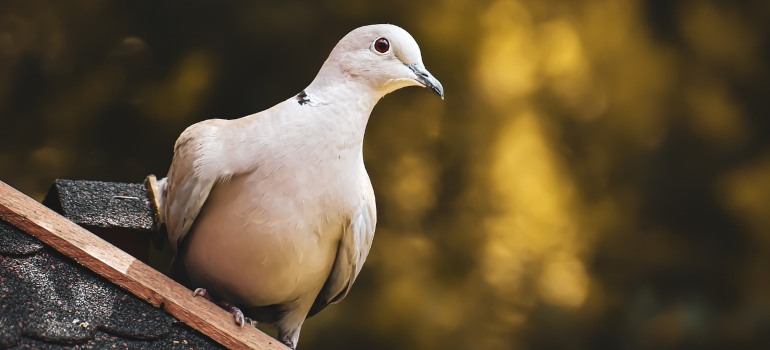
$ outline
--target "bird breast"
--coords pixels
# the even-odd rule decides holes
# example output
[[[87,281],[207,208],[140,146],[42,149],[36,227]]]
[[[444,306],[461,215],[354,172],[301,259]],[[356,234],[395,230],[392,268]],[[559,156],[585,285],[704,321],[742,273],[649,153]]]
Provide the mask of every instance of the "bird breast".
[[[279,165],[277,160],[268,160],[276,163],[263,165],[244,175],[236,175],[228,181],[215,185],[195,223],[189,236],[185,265],[194,285],[209,288],[213,292],[229,300],[250,306],[279,304],[309,295],[314,297],[323,285],[332,267],[342,233],[360,204],[361,197],[358,171],[344,171],[339,160],[330,159],[322,164],[307,164],[303,167],[290,164]],[[283,162],[302,161],[301,157],[286,156]]]

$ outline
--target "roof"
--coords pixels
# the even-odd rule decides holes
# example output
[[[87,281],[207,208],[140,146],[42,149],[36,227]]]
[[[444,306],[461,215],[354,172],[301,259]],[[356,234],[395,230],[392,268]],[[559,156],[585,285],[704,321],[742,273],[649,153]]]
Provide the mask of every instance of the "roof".
[[[156,248],[165,245],[166,236],[157,228],[155,211],[149,199],[146,187],[140,183],[128,183],[56,179],[43,200],[43,204],[70,220],[143,262],[161,271],[165,271],[170,264],[173,254],[169,248],[162,250]]]
[[[112,348],[151,349],[212,349],[221,347],[263,349],[287,349],[282,344],[253,327],[238,328],[229,313],[203,298],[194,298],[189,290],[134,257],[119,249],[80,226],[0,181],[0,347],[47,349],[59,348],[90,349]],[[109,191],[137,190],[133,184],[93,183],[100,189],[113,189],[84,200],[86,210],[94,209],[92,215],[87,217],[92,223],[121,221],[107,215],[105,221],[98,217],[114,205],[124,209],[115,211],[116,215],[129,215],[133,209],[144,208],[146,204],[126,204],[119,200],[104,207],[100,198],[106,193],[110,199],[129,199],[137,196],[115,194]],[[144,202],[146,193],[140,190],[135,194]],[[97,228],[104,225],[83,224],[87,227]],[[70,199],[58,198],[62,204]]]
[[[62,179],[56,179],[50,189],[43,203],[57,212],[61,213],[70,220],[82,226],[107,228],[112,227],[119,227],[145,234],[153,234],[156,230],[153,210],[148,199],[145,185],[138,183],[126,183],[95,181],[81,181]]]
[[[76,345],[80,349],[126,348],[135,349],[219,349],[224,348],[199,332],[180,322],[166,312],[154,307],[48,247],[38,240],[4,221],[0,221],[0,348],[15,347],[26,349],[56,348],[68,345]]]

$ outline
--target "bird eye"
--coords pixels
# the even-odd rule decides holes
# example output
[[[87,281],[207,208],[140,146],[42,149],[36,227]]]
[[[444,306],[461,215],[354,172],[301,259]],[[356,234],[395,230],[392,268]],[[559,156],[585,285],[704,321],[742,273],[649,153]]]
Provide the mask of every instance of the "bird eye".
[[[389,41],[385,38],[378,38],[374,43],[374,47],[377,52],[381,53],[385,53],[389,50],[390,46]]]

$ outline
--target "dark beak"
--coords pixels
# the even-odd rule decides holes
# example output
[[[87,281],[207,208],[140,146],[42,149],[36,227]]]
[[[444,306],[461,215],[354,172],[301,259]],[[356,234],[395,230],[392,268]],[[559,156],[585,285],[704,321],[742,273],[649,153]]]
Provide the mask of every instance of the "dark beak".
[[[444,98],[444,90],[442,84],[429,72],[422,65],[412,64],[406,64],[417,76],[416,80],[421,84],[426,87],[430,89],[441,97],[442,101]]]

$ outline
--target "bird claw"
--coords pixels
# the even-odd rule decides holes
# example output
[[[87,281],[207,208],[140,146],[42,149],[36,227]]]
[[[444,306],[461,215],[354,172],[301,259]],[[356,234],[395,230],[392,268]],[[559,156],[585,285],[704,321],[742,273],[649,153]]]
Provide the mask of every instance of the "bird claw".
[[[193,292],[193,296],[196,297],[200,296],[201,297],[205,298],[205,299],[213,302],[213,298],[211,296],[205,288],[198,288]]]
[[[242,311],[238,307],[228,302],[224,301],[219,304],[228,311],[234,316],[236,324],[242,328],[245,324],[254,325],[254,321],[248,317],[246,317]]]
[[[245,324],[256,325],[254,321],[248,317],[246,317],[242,311],[237,307],[233,304],[226,301],[215,301],[205,288],[198,288],[193,291],[193,296],[196,297],[200,296],[218,305],[226,310],[234,316],[237,325],[242,328]]]
[[[229,311],[234,317],[236,323],[239,327],[243,328],[247,321],[248,319],[248,323],[251,324],[251,320],[246,317],[240,309],[234,306],[230,306]]]

